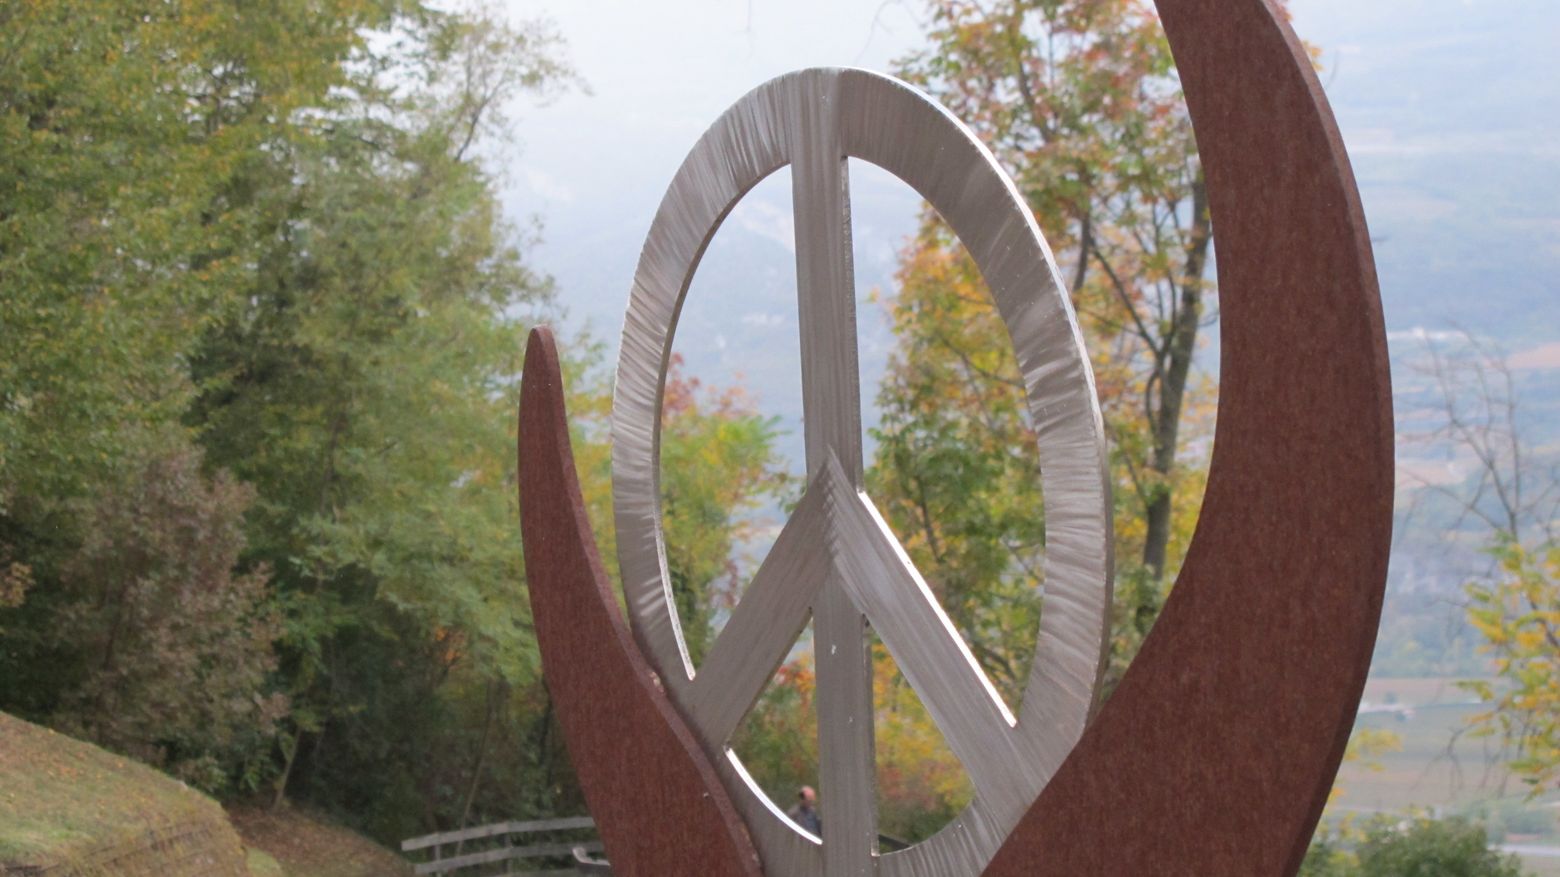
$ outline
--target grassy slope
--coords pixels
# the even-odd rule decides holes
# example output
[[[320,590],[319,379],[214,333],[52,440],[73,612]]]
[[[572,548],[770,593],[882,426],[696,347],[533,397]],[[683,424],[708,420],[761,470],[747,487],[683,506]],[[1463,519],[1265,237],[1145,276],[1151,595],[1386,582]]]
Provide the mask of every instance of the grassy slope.
[[[400,877],[413,873],[409,864],[397,855],[352,832],[288,809],[279,813],[238,807],[228,814],[216,802],[152,768],[0,712],[0,875],[36,873],[48,867],[51,877],[367,877]]]
[[[276,811],[254,808],[235,807],[228,812],[245,843],[252,848],[250,864],[254,877],[399,877],[413,874],[411,865],[391,851],[356,833],[291,809]]]
[[[60,875],[228,875],[250,877],[241,842],[218,804],[153,769],[0,712],[0,874],[30,866],[56,866]]]

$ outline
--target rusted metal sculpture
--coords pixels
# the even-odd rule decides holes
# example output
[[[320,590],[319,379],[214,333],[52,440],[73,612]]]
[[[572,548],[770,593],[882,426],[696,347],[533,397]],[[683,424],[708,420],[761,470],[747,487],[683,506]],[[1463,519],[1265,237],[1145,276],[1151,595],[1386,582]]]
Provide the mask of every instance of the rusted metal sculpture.
[[[1011,185],[960,124],[902,83],[861,71],[814,69],[778,79],[745,97],[702,138],[674,180],[648,238],[631,298],[614,407],[614,490],[621,564],[632,632],[607,585],[575,483],[556,356],[545,330],[533,334],[522,382],[520,480],[528,579],[545,669],[576,767],[617,874],[919,875],[1290,874],[1298,867],[1342,755],[1374,641],[1391,533],[1392,433],[1384,332],[1366,228],[1345,154],[1308,59],[1279,13],[1265,0],[1159,0],[1198,136],[1216,231],[1223,322],[1220,414],[1202,518],[1170,601],[1119,688],[1091,723],[1110,584],[1108,496],[1097,402],[1075,323],[1043,242]],[[1007,712],[862,492],[845,156],[867,159],[901,176],[940,210],[977,260],[1012,336],[1041,441],[1048,529],[1046,602],[1033,676],[1018,717]],[[688,664],[666,582],[656,494],[659,401],[677,313],[700,254],[729,208],[763,176],[788,163],[794,170],[809,483],[807,493],[701,668]],[[874,853],[870,678],[862,631],[869,619],[927,705],[975,784],[976,801],[942,833],[903,852]],[[826,841],[793,826],[747,777],[725,743],[811,614],[817,631],[822,795],[831,807]]]

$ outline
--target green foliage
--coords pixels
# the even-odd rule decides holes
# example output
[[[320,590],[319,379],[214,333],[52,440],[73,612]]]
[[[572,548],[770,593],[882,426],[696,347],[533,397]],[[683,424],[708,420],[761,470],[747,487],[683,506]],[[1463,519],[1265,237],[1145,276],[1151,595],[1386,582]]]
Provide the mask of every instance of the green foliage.
[[[0,344],[7,352],[0,372],[0,497],[29,506],[84,493],[95,479],[124,460],[119,435],[124,426],[176,417],[193,392],[182,359],[189,341],[220,310],[250,267],[251,214],[243,208],[241,178],[264,146],[274,148],[280,119],[320,100],[345,77],[340,63],[359,43],[358,28],[383,17],[370,3],[340,2],[326,14],[299,2],[264,8],[218,0],[173,4],[143,0],[82,0],[71,3],[27,2],[7,5],[0,33],[0,287]]]
[[[689,655],[696,663],[701,660],[710,639],[713,612],[735,605],[740,587],[738,558],[732,555],[754,526],[751,514],[766,500],[779,500],[787,483],[773,444],[776,436],[775,420],[757,415],[739,388],[707,388],[681,371],[680,359],[674,357],[663,394],[660,491],[667,565]]]
[[[290,788],[387,838],[469,818],[521,816],[578,807],[537,666],[515,541],[514,416],[524,324],[548,312],[549,285],[523,265],[524,237],[501,221],[493,180],[476,159],[478,143],[507,131],[506,110],[577,83],[550,28],[397,0],[290,0],[258,5],[230,0],[23,2],[0,7],[0,369],[0,706],[88,732],[119,749],[165,762],[206,787],[234,791],[276,781],[277,800]],[[602,409],[600,382],[591,381],[580,408]]]
[[[1417,818],[1402,821],[1389,817],[1377,817],[1365,826],[1357,841],[1351,844],[1337,836],[1323,833],[1313,843],[1299,873],[1303,877],[1523,877],[1517,857],[1493,850],[1482,825],[1459,818],[1440,820]]]
[[[1493,551],[1500,567],[1493,581],[1470,583],[1466,589],[1469,596],[1468,618],[1486,639],[1481,651],[1492,657],[1497,682],[1481,681],[1462,684],[1491,707],[1472,719],[1473,734],[1498,737],[1514,754],[1509,766],[1537,796],[1560,781],[1560,544],[1552,541],[1535,549],[1526,548],[1508,534],[1501,534]]]
[[[900,288],[892,308],[897,345],[879,393],[882,422],[872,433],[878,445],[867,477],[871,494],[986,672],[1014,705],[1028,680],[1040,607],[1037,587],[1043,580],[1044,520],[1037,441],[1027,419],[1027,404],[1006,330],[991,304],[973,262],[962,252],[953,252],[951,232],[929,223],[907,253],[899,273]]]
[[[1498,877],[1520,877],[1521,870],[1514,856],[1503,855],[1489,848],[1483,827],[1457,819],[1439,820],[1416,820],[1405,830],[1384,824],[1370,828],[1358,851],[1359,873],[1364,877]]]
[[[526,236],[504,223],[481,145],[507,135],[519,98],[538,100],[579,84],[545,22],[508,23],[484,11],[450,13],[418,0],[189,0],[78,0],[69,4],[28,0],[0,6],[0,411],[0,706],[88,734],[122,751],[165,764],[207,789],[302,798],[386,839],[480,821],[580,811],[580,802],[540,675],[517,543],[514,415],[526,324],[551,314],[551,284],[525,267]],[[771,422],[752,414],[735,391],[707,392],[678,375],[670,387],[663,454],[673,573],[697,654],[718,607],[735,598],[733,547],[742,544],[758,503],[778,489]],[[611,399],[589,339],[564,345],[587,501],[599,521],[607,502],[605,414]]]
[[[1111,450],[1114,483],[1117,577],[1109,682],[1118,679],[1157,615],[1195,523],[1211,416],[1211,384],[1190,369],[1213,288],[1207,275],[1212,235],[1200,165],[1168,45],[1150,5],[1139,0],[1003,0],[994,4],[929,0],[932,46],[900,63],[900,73],[928,90],[975,130],[1014,178],[1055,254],[1088,343]],[[1000,386],[1003,404],[958,413],[970,427],[952,431],[923,430],[923,441],[967,448],[959,472],[975,474],[974,458],[1032,482],[1032,441],[1020,416],[1017,371],[989,353],[1009,343],[989,318],[950,321],[947,307],[927,308],[926,284],[948,284],[947,298],[972,315],[990,309],[976,271],[935,217],[928,214],[921,235],[903,257],[896,325],[925,323],[901,341],[905,364],[892,369],[879,401],[886,411],[911,410],[917,397],[992,399]],[[1007,551],[986,551],[999,576],[1024,578],[1029,590],[1040,584],[1037,562],[1043,540],[1011,520],[996,526]],[[1002,488],[1015,502],[999,505],[997,515],[1028,516],[1031,530],[1042,532],[1036,492],[1018,501],[1022,488]],[[970,442],[971,429],[1005,441],[1029,438],[1019,458],[1001,460],[982,442]],[[891,469],[909,461],[899,441],[876,465]],[[914,487],[916,479],[892,476],[877,481]],[[916,388],[930,381],[944,384],[939,394]],[[978,489],[969,504],[992,501]],[[962,517],[951,505],[940,512],[951,519]]]
[[[1358,877],[1359,872],[1354,858],[1341,844],[1339,838],[1326,832],[1318,832],[1318,836],[1312,841],[1296,877]]]
[[[549,285],[522,266],[519,237],[502,222],[491,179],[472,156],[477,138],[499,131],[499,109],[526,92],[540,97],[568,77],[544,28],[511,29],[491,18],[452,16],[414,6],[384,22],[397,41],[363,42],[344,71],[347,83],[306,115],[283,142],[248,166],[242,187],[256,217],[256,265],[229,308],[200,338],[191,362],[201,393],[187,414],[214,461],[260,487],[261,500],[251,518],[251,561],[269,564],[285,619],[282,671],[295,706],[284,741],[276,799],[291,789],[386,838],[457,821],[474,812],[484,783],[508,791],[536,766],[489,759],[487,749],[522,745],[546,711],[535,699],[492,712],[478,733],[461,724],[503,689],[537,693],[539,668],[525,600],[515,590],[524,572],[515,547],[514,407],[517,397],[523,318],[546,306]],[[527,814],[507,800],[495,817]]]

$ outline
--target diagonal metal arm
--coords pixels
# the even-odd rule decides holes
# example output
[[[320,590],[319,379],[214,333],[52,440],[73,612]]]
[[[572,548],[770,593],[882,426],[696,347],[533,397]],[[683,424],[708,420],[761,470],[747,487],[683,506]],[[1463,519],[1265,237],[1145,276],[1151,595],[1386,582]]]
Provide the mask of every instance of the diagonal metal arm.
[[[782,662],[806,624],[810,608],[830,573],[829,556],[821,550],[826,534],[825,500],[828,484],[811,486],[790,518],[695,675],[683,705],[690,720],[713,752],[725,744]]]
[[[832,491],[829,511],[836,540],[850,549],[839,551],[836,561],[845,593],[867,616],[968,773],[979,795],[997,805],[1028,805],[1041,780],[1025,778],[1033,759],[1015,729],[1015,719],[928,587],[870,501],[861,492]]]

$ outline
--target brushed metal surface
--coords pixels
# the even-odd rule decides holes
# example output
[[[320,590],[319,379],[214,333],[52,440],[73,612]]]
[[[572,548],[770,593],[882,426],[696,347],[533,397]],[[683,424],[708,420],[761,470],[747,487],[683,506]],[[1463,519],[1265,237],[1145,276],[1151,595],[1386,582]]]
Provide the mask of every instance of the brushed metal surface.
[[[856,317],[847,160],[840,141],[840,77],[823,75],[811,77],[812,90],[792,97],[791,150],[806,465],[810,474],[824,465],[838,466],[836,475],[847,484],[860,486],[863,472]],[[866,617],[848,595],[836,569],[813,604],[820,796],[829,819],[829,842],[822,848],[826,875],[862,875],[871,873],[877,836],[873,694],[873,677]],[[839,540],[831,528],[829,542]]]
[[[901,82],[864,70],[816,69],[792,73],[760,86],[723,114],[698,142],[672,181],[648,235],[630,296],[613,399],[613,481],[620,568],[633,631],[677,707],[702,737],[760,852],[766,873],[780,877],[877,873],[901,877],[978,874],[1077,741],[1093,709],[1106,639],[1112,572],[1107,459],[1093,379],[1076,321],[1049,251],[1021,197],[986,149],[949,113]],[[880,516],[861,492],[861,430],[846,157],[870,160],[909,183],[943,215],[976,260],[1012,338],[1039,444],[1046,517],[1045,595],[1033,670],[1016,720],[993,689]],[[703,250],[735,203],[765,176],[792,164],[809,485],[806,496],[699,670],[688,659],[670,590],[658,501],[660,402],[678,314]],[[961,815],[931,839],[896,853],[877,855],[870,671],[865,624],[873,623],[972,778],[976,799]],[[725,744],[803,624],[800,606],[812,608],[818,657],[821,784],[827,841],[801,831],[760,790]]]
[[[709,651],[681,702],[688,719],[712,750],[719,752],[785,659],[807,622],[813,601],[823,587],[830,572],[829,555],[820,549],[827,535],[824,505],[825,491],[809,490],[790,518]]]

